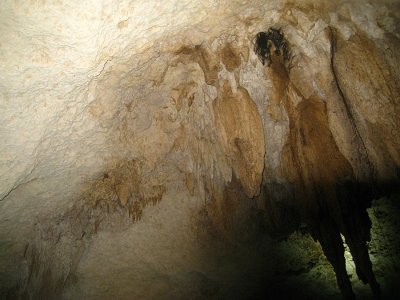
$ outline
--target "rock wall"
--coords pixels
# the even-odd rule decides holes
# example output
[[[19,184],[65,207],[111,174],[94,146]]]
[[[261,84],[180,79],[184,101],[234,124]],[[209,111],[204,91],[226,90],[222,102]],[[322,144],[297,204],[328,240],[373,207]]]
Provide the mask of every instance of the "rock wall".
[[[153,278],[158,274],[181,274],[182,270],[195,270],[213,246],[245,239],[260,240],[265,232],[276,237],[286,236],[305,223],[335,269],[340,289],[346,298],[353,297],[345,266],[341,233],[351,249],[360,279],[371,284],[375,294],[379,292],[365,245],[370,238],[370,223],[366,210],[372,199],[389,192],[398,182],[400,160],[399,111],[399,7],[397,1],[296,1],[172,1],[154,1],[92,1],[66,3],[33,1],[25,3],[6,1],[2,4],[0,27],[0,103],[1,107],[0,184],[1,295],[5,298],[48,298],[55,297],[95,299],[111,297],[105,289],[97,292],[93,282],[102,282],[115,292],[120,285],[99,264],[98,254],[104,252],[103,260],[115,259],[115,278],[136,282],[138,287],[150,281],[157,287],[152,294],[139,289],[121,292],[120,297],[157,298],[169,289]],[[255,54],[256,34],[272,28],[280,29],[289,51],[287,55],[272,41],[268,64]],[[210,285],[203,296],[217,293]],[[126,264],[134,270],[122,277]],[[182,293],[169,296],[184,298],[191,294]],[[209,280],[195,275],[193,281]]]

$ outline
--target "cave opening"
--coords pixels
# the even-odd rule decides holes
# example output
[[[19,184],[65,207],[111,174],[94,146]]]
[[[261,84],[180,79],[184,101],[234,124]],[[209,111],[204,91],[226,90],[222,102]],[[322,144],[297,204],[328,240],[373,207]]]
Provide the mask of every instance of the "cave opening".
[[[398,31],[400,12],[396,1],[293,1],[123,1],[91,1],[68,5],[55,1],[5,2],[0,15],[0,139],[0,299],[384,299],[398,298],[400,206],[399,56],[400,38]]]

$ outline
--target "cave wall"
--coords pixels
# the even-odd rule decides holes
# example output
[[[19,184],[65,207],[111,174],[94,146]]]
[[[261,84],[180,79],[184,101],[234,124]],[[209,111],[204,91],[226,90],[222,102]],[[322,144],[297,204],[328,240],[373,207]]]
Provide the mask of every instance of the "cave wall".
[[[93,283],[105,281],[107,269],[99,270],[97,256],[104,251],[104,260],[111,257],[116,244],[142,258],[115,259],[121,264],[144,265],[150,252],[153,267],[166,261],[165,269],[186,270],[205,254],[194,245],[235,239],[257,218],[251,214],[256,211],[271,234],[286,236],[302,222],[310,226],[315,238],[322,242],[333,230],[362,245],[369,237],[369,226],[365,210],[372,198],[377,197],[398,181],[400,139],[399,134],[399,8],[396,1],[321,1],[317,2],[263,1],[137,1],[65,3],[37,1],[23,3],[6,1],[2,5],[0,26],[1,146],[0,176],[2,296],[26,298],[61,294],[67,288],[67,295],[97,297]],[[273,54],[270,66],[264,65],[254,52],[255,34],[272,26],[281,28],[290,48],[290,60]],[[143,266],[141,281],[156,276]],[[193,258],[180,261],[183,252]],[[356,233],[360,230],[366,231],[359,238]],[[117,258],[126,255],[119,249]],[[160,293],[166,291],[160,282]]]

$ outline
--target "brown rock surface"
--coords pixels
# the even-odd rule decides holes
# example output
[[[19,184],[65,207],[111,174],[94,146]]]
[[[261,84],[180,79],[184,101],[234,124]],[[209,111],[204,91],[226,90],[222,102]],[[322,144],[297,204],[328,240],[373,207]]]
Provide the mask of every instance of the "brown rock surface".
[[[380,234],[370,235],[371,224],[367,212],[372,200],[390,194],[399,184],[400,152],[400,33],[400,9],[397,1],[308,1],[207,1],[86,1],[66,5],[56,1],[3,2],[0,16],[0,299],[182,299],[283,298],[295,295],[335,298],[340,294],[333,280],[312,277],[314,271],[326,266],[321,250],[333,266],[342,295],[350,299],[361,291],[346,271],[344,239],[351,253],[359,280],[370,284],[375,295],[379,293],[378,281],[387,293],[389,279],[398,275],[395,261],[392,270],[383,272],[381,265],[372,267],[368,252],[376,240],[385,240],[385,250],[394,248]],[[259,58],[254,51],[257,33],[271,29],[270,41],[264,44],[269,57]],[[310,233],[321,245],[313,243],[304,230]],[[332,291],[332,295],[323,294],[321,285]],[[281,249],[289,249],[287,261]],[[292,287],[287,281],[298,279]]]

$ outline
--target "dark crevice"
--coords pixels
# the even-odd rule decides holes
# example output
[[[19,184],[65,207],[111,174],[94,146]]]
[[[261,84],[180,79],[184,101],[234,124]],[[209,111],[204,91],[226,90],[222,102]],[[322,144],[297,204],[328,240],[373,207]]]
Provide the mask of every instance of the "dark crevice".
[[[290,58],[290,51],[288,43],[284,36],[282,30],[271,27],[267,32],[260,32],[256,35],[256,39],[254,47],[255,52],[264,66],[266,61],[268,66],[270,66],[272,62],[271,56],[273,51],[274,54],[278,56],[282,55],[284,60],[288,61]]]

